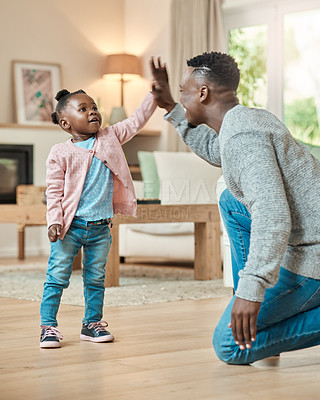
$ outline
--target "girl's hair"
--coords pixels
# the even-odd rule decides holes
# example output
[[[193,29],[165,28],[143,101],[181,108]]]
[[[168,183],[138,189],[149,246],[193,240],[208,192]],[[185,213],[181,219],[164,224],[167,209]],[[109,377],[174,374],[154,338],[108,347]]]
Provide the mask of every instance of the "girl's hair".
[[[55,124],[59,124],[59,115],[62,110],[66,108],[69,99],[74,95],[82,93],[82,94],[86,94],[86,92],[81,89],[74,92],[70,92],[65,89],[61,89],[63,90],[58,91],[55,97],[55,98],[58,102],[56,106],[56,111],[51,114],[52,122]]]

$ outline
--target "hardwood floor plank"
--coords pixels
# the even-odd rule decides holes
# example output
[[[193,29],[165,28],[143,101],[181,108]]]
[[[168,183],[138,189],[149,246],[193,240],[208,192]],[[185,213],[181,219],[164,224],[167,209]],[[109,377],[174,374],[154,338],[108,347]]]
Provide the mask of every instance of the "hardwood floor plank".
[[[62,305],[59,313],[60,329],[65,338],[60,349],[39,349],[39,302],[0,298],[1,321],[0,330],[0,400],[19,400],[23,398],[33,400],[62,400],[69,399],[86,400],[90,398],[97,400],[205,400],[209,399],[230,400],[246,400],[250,399],[273,400],[318,399],[320,384],[320,347],[282,354],[280,358],[264,360],[249,366],[231,366],[221,363],[214,354],[211,342],[213,330],[229,300],[228,298],[153,304],[126,307],[112,307],[105,310],[105,316],[116,339],[114,343],[97,344],[79,341],[83,307]]]

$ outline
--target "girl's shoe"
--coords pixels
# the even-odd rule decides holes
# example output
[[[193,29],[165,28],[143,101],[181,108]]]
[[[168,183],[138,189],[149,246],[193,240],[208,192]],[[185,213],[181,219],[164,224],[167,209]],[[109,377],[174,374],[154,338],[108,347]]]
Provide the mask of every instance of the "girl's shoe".
[[[40,326],[42,329],[40,339],[40,347],[43,348],[60,348],[61,346],[60,342],[63,338],[63,337],[60,332],[56,327],[50,326]]]
[[[110,342],[114,340],[114,336],[108,331],[105,329],[108,325],[109,324],[105,321],[98,321],[100,322],[95,322],[87,324],[83,324],[80,336],[80,339],[83,340],[99,343],[104,342]]]

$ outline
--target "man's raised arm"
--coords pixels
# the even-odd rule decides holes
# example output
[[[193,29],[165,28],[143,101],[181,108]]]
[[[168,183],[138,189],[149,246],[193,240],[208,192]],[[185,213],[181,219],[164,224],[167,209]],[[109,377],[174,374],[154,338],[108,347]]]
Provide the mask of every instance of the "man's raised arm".
[[[161,63],[160,57],[158,57],[156,64],[152,57],[150,61],[150,66],[153,77],[152,88],[152,92],[159,107],[164,108],[168,113],[163,117],[174,126],[183,142],[195,153],[201,158],[205,160],[209,163],[216,166],[221,166],[219,142],[217,133],[212,129],[206,125],[203,124],[196,127],[193,127],[188,124],[183,107],[178,103],[173,100],[170,89],[166,65]]]

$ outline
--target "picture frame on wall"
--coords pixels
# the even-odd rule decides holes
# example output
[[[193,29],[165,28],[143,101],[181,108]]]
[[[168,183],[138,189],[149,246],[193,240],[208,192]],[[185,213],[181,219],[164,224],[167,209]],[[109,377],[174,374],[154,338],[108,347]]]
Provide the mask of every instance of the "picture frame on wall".
[[[52,125],[51,115],[55,108],[56,103],[55,96],[58,91],[61,90],[61,68],[60,64],[20,61],[14,60],[12,62],[13,80],[15,104],[16,123],[23,125]]]

